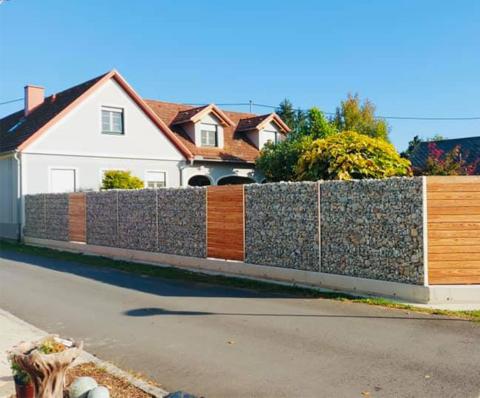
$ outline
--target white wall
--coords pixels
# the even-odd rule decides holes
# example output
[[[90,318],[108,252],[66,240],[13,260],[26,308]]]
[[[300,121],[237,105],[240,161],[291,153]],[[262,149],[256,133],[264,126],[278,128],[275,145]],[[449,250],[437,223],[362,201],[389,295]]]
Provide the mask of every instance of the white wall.
[[[278,133],[279,140],[283,140],[285,137],[278,128],[275,124],[271,122],[265,126],[265,128],[258,132],[256,131],[250,131],[246,133],[249,139],[258,149],[262,149],[265,144],[270,140],[274,143],[274,138],[275,132]]]
[[[18,191],[17,180],[17,163],[12,154],[11,156],[0,158],[0,236],[10,238],[16,238],[18,231],[18,209],[17,205],[18,201],[17,196]]]
[[[134,175],[144,180],[146,171],[166,171],[167,187],[175,187],[180,185],[180,169],[183,161],[170,160],[134,159],[97,157],[29,154],[25,154],[22,158],[24,173],[24,194],[32,194],[46,192],[51,192],[50,168],[72,168],[76,170],[76,191],[96,190],[100,190],[103,171],[115,169],[120,170],[129,170]]]
[[[256,170],[253,165],[249,166],[245,165],[223,163],[207,162],[200,162],[196,161],[193,165],[186,166],[184,173],[184,185],[187,185],[190,178],[197,175],[204,175],[210,177],[212,185],[216,185],[221,178],[228,176],[232,176],[249,177],[253,179],[257,182],[261,182],[264,178],[263,174]]]
[[[217,133],[218,147],[223,149],[224,145],[224,138],[223,127],[220,123],[220,120],[211,114],[207,114],[199,121],[195,125],[195,145],[201,148],[201,136],[202,124],[217,125]]]
[[[259,133],[259,140],[258,142],[260,150],[266,144],[268,140],[272,140],[273,143],[274,141],[274,132],[278,133],[279,140],[283,139],[283,135],[279,133],[281,132],[280,131],[276,125],[272,123],[269,123]]]
[[[103,170],[116,169],[128,170],[143,180],[147,170],[163,171],[167,172],[167,186],[180,186],[180,164],[184,163],[184,157],[177,149],[114,80],[110,80],[82,103],[74,109],[63,119],[53,126],[29,146],[25,150],[22,157],[23,161],[25,194],[51,192],[50,169],[55,168],[72,168],[76,170],[76,190],[98,190],[100,186]],[[102,106],[118,107],[124,109],[124,135],[101,134],[101,110]]]
[[[112,78],[105,84],[35,141],[25,151],[29,153],[52,153],[74,155],[88,155],[113,156],[129,158],[150,158],[179,161],[185,159],[178,150]],[[124,109],[124,117],[125,135],[101,134],[101,106],[119,107]]]

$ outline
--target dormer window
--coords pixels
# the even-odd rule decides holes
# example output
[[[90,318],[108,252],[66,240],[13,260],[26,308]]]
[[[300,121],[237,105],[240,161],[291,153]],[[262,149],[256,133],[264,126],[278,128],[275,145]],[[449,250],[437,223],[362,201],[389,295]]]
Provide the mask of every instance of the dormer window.
[[[277,131],[272,131],[264,130],[264,133],[266,137],[266,141],[274,144],[278,144],[281,140],[280,137],[280,133]]]
[[[124,135],[124,112],[122,108],[107,107],[103,106],[101,111],[102,123],[102,134],[115,134]]]
[[[201,146],[204,147],[217,147],[218,145],[218,127],[217,125],[209,124],[203,124],[202,122],[200,131],[201,137]]]

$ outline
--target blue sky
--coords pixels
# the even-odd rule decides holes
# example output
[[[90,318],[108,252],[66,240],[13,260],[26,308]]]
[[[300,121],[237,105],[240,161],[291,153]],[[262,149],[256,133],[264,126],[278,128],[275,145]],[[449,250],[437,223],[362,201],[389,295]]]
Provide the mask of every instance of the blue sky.
[[[333,111],[349,91],[370,99],[377,105],[378,115],[457,117],[480,115],[480,1],[392,1],[272,1],[266,0],[218,1],[139,0],[135,1],[81,0],[10,0],[0,5],[0,102],[21,97],[25,83],[44,85],[49,95],[114,68],[118,69],[143,97],[190,103],[232,103],[253,101],[258,103],[276,105],[286,96],[298,107],[307,108],[315,105],[328,112]],[[401,150],[414,135],[431,136],[437,133],[451,138],[480,135],[480,121],[391,121],[391,140]],[[17,110],[21,103],[0,106],[0,117]],[[257,107],[257,113],[266,111]]]

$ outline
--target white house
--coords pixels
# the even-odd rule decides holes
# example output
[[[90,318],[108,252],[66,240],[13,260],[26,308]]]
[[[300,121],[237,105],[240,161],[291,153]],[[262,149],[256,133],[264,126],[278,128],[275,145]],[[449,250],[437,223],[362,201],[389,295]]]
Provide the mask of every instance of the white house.
[[[213,104],[197,107],[142,99],[116,70],[45,98],[43,87],[25,86],[25,108],[0,120],[0,236],[14,238],[19,237],[23,218],[23,198],[25,194],[99,190],[105,170],[128,170],[143,180],[147,188],[153,188],[234,183],[259,182],[264,178],[254,167],[254,161],[265,142],[283,139],[290,129],[275,113],[260,116],[244,113],[223,111]]]

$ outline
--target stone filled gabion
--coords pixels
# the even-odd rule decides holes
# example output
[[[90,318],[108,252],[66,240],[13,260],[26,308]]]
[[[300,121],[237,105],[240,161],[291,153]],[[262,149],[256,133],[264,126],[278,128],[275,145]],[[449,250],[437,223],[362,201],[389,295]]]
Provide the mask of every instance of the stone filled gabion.
[[[41,238],[45,238],[45,231],[46,227],[45,220],[45,194],[37,194],[35,195],[25,195],[25,218],[24,235],[30,237]]]
[[[117,206],[118,192],[114,190],[110,191],[92,192],[87,192],[86,197],[87,244],[116,247],[117,243]]]
[[[67,193],[54,193],[50,194],[45,194],[45,206],[46,216],[45,214],[46,225],[45,238],[54,240],[67,241],[69,240],[69,198]]]
[[[245,186],[245,259],[247,263],[263,265],[269,265],[302,270],[319,271],[318,200],[318,184],[310,182],[299,183],[250,184]]]
[[[157,190],[158,200],[158,251],[163,253],[197,257],[206,257],[206,188],[171,188]]]
[[[382,180],[332,181],[320,183],[320,195],[322,272],[381,280],[419,284],[423,284],[423,211],[422,178],[393,178]]]
[[[155,190],[147,189],[142,190],[126,190],[118,191],[118,232],[117,239],[118,247],[137,250],[152,251],[156,251],[157,247],[157,195]]]

